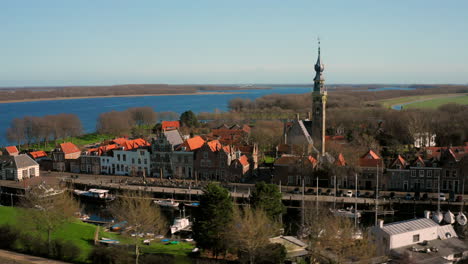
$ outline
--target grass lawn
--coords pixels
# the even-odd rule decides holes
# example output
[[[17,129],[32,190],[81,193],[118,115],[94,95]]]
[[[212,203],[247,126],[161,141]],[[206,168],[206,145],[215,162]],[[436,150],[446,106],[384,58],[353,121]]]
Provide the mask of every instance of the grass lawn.
[[[68,223],[52,234],[52,238],[58,238],[69,241],[77,246],[82,250],[82,254],[77,261],[86,261],[93,248],[94,234],[97,226],[76,220],[76,222]],[[191,263],[187,255],[194,248],[194,244],[186,242],[182,242],[172,245],[173,244],[166,245],[166,243],[159,240],[155,240],[148,246],[142,246],[142,253],[165,254],[175,255],[178,263]],[[19,212],[24,209],[15,208],[4,206],[0,206],[0,225],[9,225],[22,227],[18,220]],[[101,230],[98,238],[105,237],[112,238],[121,241],[121,244],[131,244],[132,238],[123,237],[116,233],[105,232]]]
[[[409,103],[414,101],[425,100],[448,97],[452,96],[456,96],[458,94],[434,94],[430,95],[426,95],[410,96],[393,98],[376,101],[380,103],[385,107],[389,108],[394,105]],[[408,106],[404,106],[405,109]],[[446,98],[449,99],[454,99],[452,98]]]
[[[437,108],[442,105],[450,103],[455,103],[464,105],[468,105],[468,95],[462,95],[464,96],[452,97],[444,98],[440,98],[424,101],[412,103],[404,106],[404,108],[430,108],[434,109]]]
[[[81,146],[89,144],[103,142],[101,141],[108,140],[116,138],[115,137],[111,135],[92,133],[90,134],[86,134],[81,136],[64,139],[57,140],[57,144],[59,144],[65,142],[71,142],[78,146]],[[30,145],[30,148],[35,149],[47,151],[52,151],[55,147],[55,145],[53,141],[52,141],[48,143],[46,147],[45,148],[43,143],[39,144],[34,144]]]
[[[265,155],[264,160],[265,163],[274,163],[275,159],[274,157],[268,156]]]

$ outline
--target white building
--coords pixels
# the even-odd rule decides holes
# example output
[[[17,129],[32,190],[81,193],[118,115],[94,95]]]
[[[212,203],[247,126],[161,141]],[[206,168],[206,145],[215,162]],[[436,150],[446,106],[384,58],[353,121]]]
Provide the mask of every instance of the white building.
[[[440,225],[428,218],[421,218],[392,223],[384,225],[382,220],[379,221],[379,226],[373,227],[372,232],[379,255],[390,255],[394,258],[402,258],[406,256],[411,256],[411,263],[422,263],[426,264],[433,263],[453,263],[457,260],[465,256],[468,251],[468,247],[458,238],[456,233],[451,225]]]
[[[0,180],[16,180],[21,181],[21,180],[39,176],[40,175],[39,170],[39,164],[26,154],[22,154],[15,156],[0,156]]]
[[[131,150],[126,150],[120,149],[112,150],[111,155],[105,156],[101,156],[101,173],[104,174],[116,175],[137,176],[143,176],[141,175],[149,176],[150,166],[150,154],[147,148],[139,148]]]
[[[418,148],[425,147],[432,147],[436,146],[436,134],[432,134],[428,132],[424,132],[426,133],[415,133],[414,138],[414,146]]]

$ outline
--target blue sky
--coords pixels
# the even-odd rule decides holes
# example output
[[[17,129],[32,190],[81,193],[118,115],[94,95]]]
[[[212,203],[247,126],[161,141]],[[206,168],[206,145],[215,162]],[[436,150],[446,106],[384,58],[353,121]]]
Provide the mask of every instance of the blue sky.
[[[252,0],[220,1],[195,0],[177,1],[120,1],[116,0],[80,1],[47,0],[13,1],[0,1],[0,86],[81,85],[101,85],[131,83],[311,83],[314,75],[313,68],[317,53],[317,36],[321,37],[326,83],[468,83],[468,1],[415,0],[411,1],[311,1]]]

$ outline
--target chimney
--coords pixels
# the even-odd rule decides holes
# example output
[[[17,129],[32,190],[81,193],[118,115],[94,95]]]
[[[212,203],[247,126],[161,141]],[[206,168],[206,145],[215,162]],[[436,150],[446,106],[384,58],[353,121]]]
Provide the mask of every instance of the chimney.
[[[378,222],[378,224],[379,228],[383,228],[384,224],[384,220],[383,219],[379,219]]]
[[[308,112],[307,114],[309,122],[310,121],[312,120],[311,113],[312,112]]]
[[[430,219],[430,216],[431,212],[427,210],[425,210],[424,213],[424,217],[428,219]]]

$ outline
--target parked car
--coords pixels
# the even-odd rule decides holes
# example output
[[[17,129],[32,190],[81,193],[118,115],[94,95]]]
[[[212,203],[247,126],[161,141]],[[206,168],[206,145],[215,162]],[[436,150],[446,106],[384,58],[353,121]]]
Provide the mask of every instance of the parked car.
[[[337,196],[339,197],[343,197],[344,195],[342,190],[338,190],[337,192]]]
[[[293,194],[300,194],[300,192],[299,188],[296,188],[290,192]]]
[[[322,189],[318,189],[318,194],[321,195],[322,195]]]
[[[456,202],[463,202],[463,196],[459,195],[456,197]]]
[[[350,190],[348,190],[345,195],[347,197],[353,197],[353,192]]]
[[[424,193],[421,199],[423,201],[425,201],[429,199],[428,196],[428,194],[426,193]]]
[[[390,199],[394,199],[395,197],[395,192],[391,192],[390,195]]]
[[[444,193],[440,193],[438,199],[440,201],[446,201],[446,197]]]
[[[314,189],[310,188],[306,191],[306,194],[312,195],[315,194],[315,193]]]
[[[404,198],[406,200],[411,200],[412,198],[411,194],[409,193],[407,193]]]

